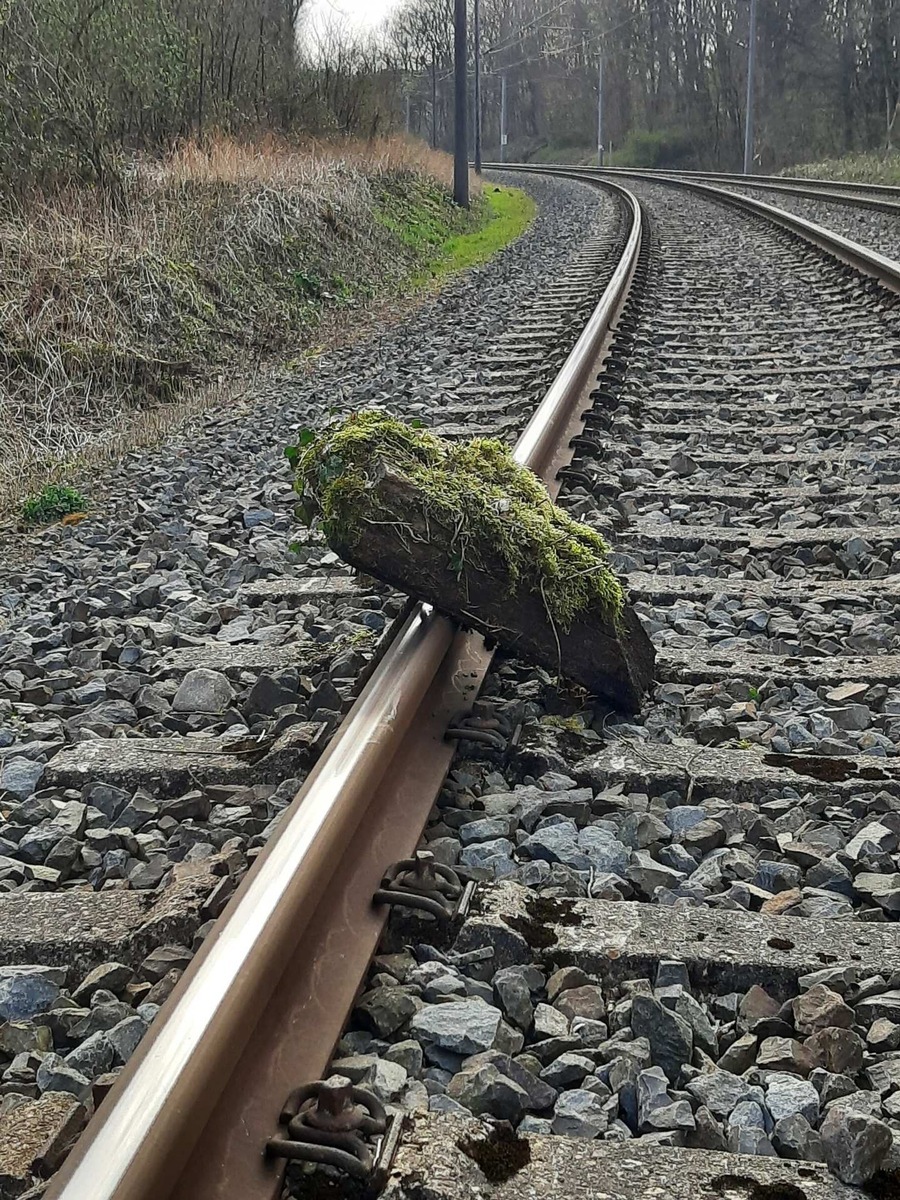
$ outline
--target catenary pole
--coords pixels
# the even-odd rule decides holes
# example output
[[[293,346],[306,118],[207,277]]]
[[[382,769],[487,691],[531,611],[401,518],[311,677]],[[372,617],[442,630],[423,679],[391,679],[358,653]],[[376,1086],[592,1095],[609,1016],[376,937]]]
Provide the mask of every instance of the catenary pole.
[[[482,171],[482,80],[480,0],[474,0],[474,130],[474,150],[475,172],[480,175]]]
[[[757,49],[758,0],[750,0],[746,107],[745,116],[745,134],[743,168],[743,174],[751,174],[753,165],[754,135],[755,84]]]
[[[455,117],[454,154],[454,200],[460,207],[469,208],[468,141],[467,103],[467,21],[466,0],[455,0],[455,34],[454,41],[455,63]]]
[[[508,138],[508,82],[505,70],[501,75],[501,98],[500,161],[505,163],[506,157]]]
[[[597,147],[598,167],[604,167],[604,130],[603,126],[604,70],[604,55],[601,49],[599,57],[598,80],[597,138]]]

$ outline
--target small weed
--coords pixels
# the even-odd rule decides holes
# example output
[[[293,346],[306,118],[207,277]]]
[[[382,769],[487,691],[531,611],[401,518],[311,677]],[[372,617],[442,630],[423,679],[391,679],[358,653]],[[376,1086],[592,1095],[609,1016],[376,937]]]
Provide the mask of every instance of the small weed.
[[[751,686],[748,690],[749,695],[750,699],[754,702],[759,702],[761,698],[761,693],[759,689],[755,687]]]
[[[66,485],[47,484],[37,493],[26,498],[22,505],[22,521],[28,525],[45,525],[74,513],[79,513],[85,510],[87,503],[83,495],[74,488]]]
[[[319,276],[313,273],[304,271],[298,271],[294,273],[293,280],[294,289],[301,298],[308,299],[320,299],[323,293],[323,282]]]

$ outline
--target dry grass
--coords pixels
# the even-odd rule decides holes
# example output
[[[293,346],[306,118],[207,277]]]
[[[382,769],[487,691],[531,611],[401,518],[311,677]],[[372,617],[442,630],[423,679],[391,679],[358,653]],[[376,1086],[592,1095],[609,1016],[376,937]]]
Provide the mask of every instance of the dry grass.
[[[852,182],[893,185],[900,185],[900,150],[888,153],[863,152],[788,168],[780,173],[784,175],[834,180],[841,182]]]
[[[186,143],[157,165],[156,174],[162,180],[196,185],[201,183],[264,184],[271,186],[299,186],[315,184],[324,176],[345,169],[372,177],[385,174],[408,173],[428,176],[449,187],[452,182],[453,160],[443,152],[434,151],[418,140],[395,137],[364,141],[322,141],[314,139],[290,141],[270,136],[254,142],[244,142],[224,137],[213,138],[202,145],[195,142]]]
[[[136,162],[127,175],[124,204],[112,205],[90,189],[33,196],[25,205],[0,200],[0,413],[5,435],[0,455],[0,502],[60,475],[66,462],[125,448],[132,429],[138,441],[171,421],[183,403],[191,410],[195,385],[242,376],[264,362],[298,353],[324,312],[364,305],[416,269],[415,252],[378,219],[380,196],[402,194],[450,210],[443,187],[450,175],[451,161],[411,141],[298,145],[270,140],[251,145],[224,139],[181,146],[161,162]]]

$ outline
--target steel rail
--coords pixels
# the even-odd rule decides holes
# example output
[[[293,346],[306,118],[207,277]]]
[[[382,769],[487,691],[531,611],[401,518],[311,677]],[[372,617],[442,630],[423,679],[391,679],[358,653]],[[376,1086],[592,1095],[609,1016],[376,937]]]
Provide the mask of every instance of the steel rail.
[[[48,1200],[272,1200],[280,1194],[281,1172],[262,1155],[266,1139],[276,1133],[278,1113],[290,1090],[323,1074],[382,931],[388,910],[371,903],[385,868],[408,855],[417,843],[454,752],[444,733],[474,698],[492,659],[479,636],[463,634],[427,605],[414,609],[214,929],[182,977],[153,1026],[47,1191]],[[631,220],[622,258],[581,336],[517,444],[516,459],[542,475],[555,496],[557,467],[572,457],[567,442],[584,427],[582,417],[635,271],[642,238],[641,209],[633,195],[610,181],[591,180],[618,195]]]
[[[691,191],[707,198],[762,217],[809,242],[852,268],[877,280],[891,291],[900,293],[900,263],[866,246],[825,227],[758,199],[707,184],[660,172],[651,172],[640,169],[623,168],[615,170],[618,178],[626,177]],[[484,164],[492,169],[572,175],[571,170],[552,166],[536,168],[514,164]],[[579,174],[584,180],[603,178],[599,170],[586,168]]]
[[[884,185],[860,185],[848,190],[845,185],[825,180],[808,181],[768,176],[751,176],[714,172],[696,172],[641,169],[647,177],[681,178],[689,181],[706,182],[796,196],[800,198],[829,202],[900,216],[900,189]],[[614,174],[631,174],[630,168],[603,168],[604,172]]]
[[[732,182],[750,187],[760,184],[793,187],[801,187],[810,191],[838,191],[850,193],[870,193],[900,200],[900,186],[825,179],[788,176],[760,175],[745,175],[738,173],[685,170],[667,170],[663,168],[640,168],[651,174],[677,175],[700,180],[714,180],[724,182]],[[607,172],[628,174],[631,168],[603,168]]]
[[[719,172],[684,171],[649,168],[606,167],[602,168],[585,166],[577,169],[598,178],[639,175],[662,182],[666,179],[678,178],[690,181],[718,183],[785,194],[792,194],[805,199],[827,201],[900,216],[900,188],[889,185],[843,184],[836,181],[803,179],[773,176],[748,176]],[[526,164],[525,169],[555,172],[570,171],[575,168],[549,164],[531,168]],[[519,164],[506,164],[515,168]]]

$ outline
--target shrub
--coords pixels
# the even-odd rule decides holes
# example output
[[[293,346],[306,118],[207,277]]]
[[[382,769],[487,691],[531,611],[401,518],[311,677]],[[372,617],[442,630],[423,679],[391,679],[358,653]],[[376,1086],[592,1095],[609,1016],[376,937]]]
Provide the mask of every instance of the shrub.
[[[681,130],[632,130],[609,158],[609,165],[645,168],[670,167],[687,167],[693,162],[696,148],[691,136]]]
[[[26,498],[22,505],[22,518],[24,523],[30,525],[45,525],[73,513],[83,512],[87,503],[83,495],[76,489],[67,485],[47,484],[37,493]]]

